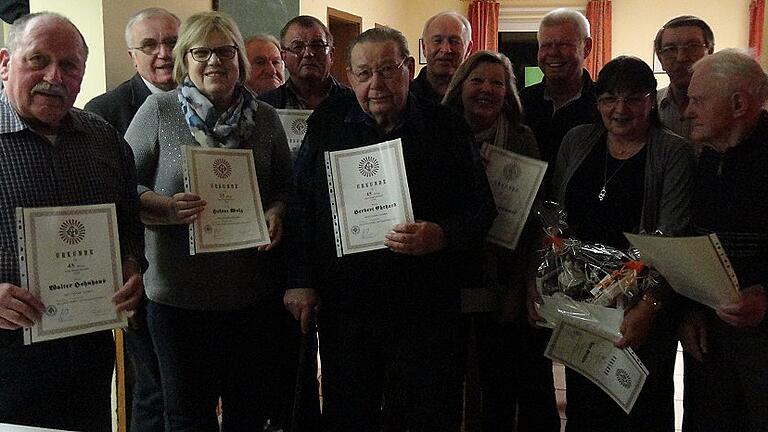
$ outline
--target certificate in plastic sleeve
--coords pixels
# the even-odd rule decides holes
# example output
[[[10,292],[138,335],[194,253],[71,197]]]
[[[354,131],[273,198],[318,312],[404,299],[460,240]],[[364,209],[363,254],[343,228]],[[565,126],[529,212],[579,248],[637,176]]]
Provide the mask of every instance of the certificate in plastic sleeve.
[[[525,156],[491,145],[486,144],[482,150],[487,159],[486,172],[496,205],[498,214],[487,236],[487,240],[503,247],[515,250],[526,221],[534,202],[548,165],[546,162]]]
[[[230,251],[270,244],[270,240],[260,197],[252,150],[245,150],[184,146],[184,174],[186,191],[199,195],[207,202],[206,207],[189,227],[189,238],[190,254]]]
[[[398,139],[377,144],[353,149],[325,153],[326,167],[336,241],[337,256],[386,248],[384,244],[385,236],[396,224],[414,221],[413,213],[404,162],[401,140]]]
[[[16,212],[21,285],[42,301],[46,308],[41,321],[23,331],[25,344],[29,344],[126,326],[127,320],[124,314],[116,311],[111,299],[114,293],[123,286],[122,269],[115,204],[82,206],[35,208],[17,208]]]
[[[295,161],[300,147],[307,129],[307,119],[312,114],[313,110],[282,109],[278,109],[277,112],[284,128],[290,151],[292,160]]]
[[[569,320],[561,320],[556,327],[545,350],[545,356],[559,362],[581,374],[603,390],[607,394],[627,413],[631,411],[643,387],[649,372],[636,355],[631,349],[620,349],[615,347],[613,337],[597,329],[586,326],[581,326]]]

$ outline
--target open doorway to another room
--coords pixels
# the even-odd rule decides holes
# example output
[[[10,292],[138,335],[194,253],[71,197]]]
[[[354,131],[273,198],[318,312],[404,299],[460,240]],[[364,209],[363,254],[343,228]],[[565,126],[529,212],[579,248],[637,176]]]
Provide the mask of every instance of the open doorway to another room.
[[[362,18],[352,14],[332,8],[328,7],[327,11],[328,15],[328,27],[334,39],[334,48],[335,46],[334,61],[331,70],[333,77],[346,85],[349,85],[346,72],[346,62],[345,58],[347,49],[352,40],[361,33],[362,23]]]

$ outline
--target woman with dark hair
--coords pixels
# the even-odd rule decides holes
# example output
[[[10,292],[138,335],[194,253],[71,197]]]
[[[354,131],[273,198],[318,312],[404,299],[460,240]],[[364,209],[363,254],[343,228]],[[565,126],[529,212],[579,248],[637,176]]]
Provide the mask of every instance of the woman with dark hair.
[[[685,234],[690,221],[689,211],[693,155],[685,140],[659,127],[655,100],[657,83],[649,66],[636,57],[620,56],[603,66],[595,86],[602,123],[575,127],[565,137],[559,152],[553,180],[556,199],[565,206],[573,236],[584,241],[600,243],[626,251],[630,245],[622,233],[662,233],[668,236]],[[620,330],[623,336],[616,344],[619,348],[632,347],[651,373],[631,413],[627,415],[599,388],[574,371],[566,368],[567,406],[567,431],[648,431],[661,432],[674,430],[673,375],[677,342],[671,313],[673,296],[667,287],[643,293],[640,300],[626,310]],[[529,310],[535,317],[532,302],[539,294],[529,291]]]
[[[482,396],[482,425],[485,432],[516,430],[525,431],[560,431],[560,423],[554,395],[551,362],[542,355],[547,335],[540,330],[530,328],[524,309],[525,288],[530,268],[529,261],[533,254],[533,231],[526,228],[515,252],[487,242],[484,246],[484,265],[482,278],[476,285],[462,289],[462,309],[465,319],[465,333],[475,335]],[[488,51],[478,51],[470,56],[457,70],[448,88],[443,104],[453,107],[462,114],[473,132],[478,147],[486,144],[499,147],[528,157],[539,158],[539,151],[533,132],[521,122],[521,105],[516,88],[511,62],[504,54]]]

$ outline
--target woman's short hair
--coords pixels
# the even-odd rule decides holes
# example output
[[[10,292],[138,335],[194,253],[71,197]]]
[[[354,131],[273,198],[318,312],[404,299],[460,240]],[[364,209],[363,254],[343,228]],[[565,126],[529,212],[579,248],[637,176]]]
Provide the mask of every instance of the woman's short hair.
[[[642,60],[633,56],[619,56],[604,65],[600,71],[595,86],[595,91],[598,98],[602,95],[609,93],[615,95],[625,95],[641,93],[643,94],[650,93],[654,100],[656,95],[657,81],[650,66]],[[659,127],[661,124],[655,103],[648,120],[654,125]]]
[[[175,81],[181,85],[189,71],[186,54],[194,45],[205,42],[210,34],[219,33],[232,40],[237,49],[238,55],[239,83],[247,81],[250,71],[250,65],[248,61],[241,32],[232,18],[227,14],[216,11],[210,11],[194,14],[183,23],[179,31],[178,39],[173,51],[175,62],[173,72]]]
[[[516,127],[520,126],[522,119],[522,109],[520,99],[516,87],[516,82],[511,61],[503,54],[491,51],[482,50],[474,53],[457,69],[449,85],[442,103],[455,108],[463,114],[464,109],[461,96],[463,84],[472,72],[480,65],[486,63],[502,65],[505,75],[505,87],[506,91],[504,103],[502,109],[502,114],[506,115],[511,124]]]

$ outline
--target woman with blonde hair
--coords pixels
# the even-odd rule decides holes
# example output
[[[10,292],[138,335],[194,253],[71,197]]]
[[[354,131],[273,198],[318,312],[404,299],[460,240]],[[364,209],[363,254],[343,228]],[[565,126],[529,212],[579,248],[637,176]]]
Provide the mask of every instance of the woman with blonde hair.
[[[244,87],[249,68],[241,34],[233,20],[219,11],[194,14],[182,26],[174,49],[176,90],[150,96],[137,113],[125,136],[135,153],[143,221],[146,225],[147,255],[151,264],[145,275],[148,326],[158,355],[166,414],[170,430],[219,431],[215,408],[220,398],[224,406],[223,427],[228,431],[250,431],[260,429],[265,423],[266,392],[270,387],[276,343],[274,336],[281,311],[281,291],[275,282],[277,267],[272,249],[280,242],[283,218],[290,188],[291,164],[286,138],[274,108],[257,100]],[[253,152],[260,193],[271,241],[268,246],[237,251],[189,255],[188,226],[198,217],[207,204],[200,196],[185,192],[182,171],[183,146],[247,149]]]

